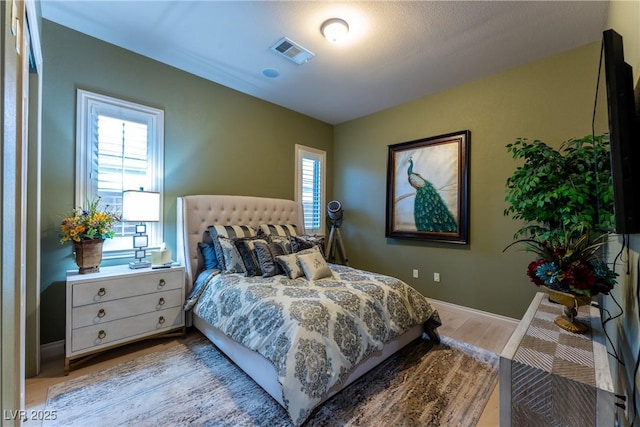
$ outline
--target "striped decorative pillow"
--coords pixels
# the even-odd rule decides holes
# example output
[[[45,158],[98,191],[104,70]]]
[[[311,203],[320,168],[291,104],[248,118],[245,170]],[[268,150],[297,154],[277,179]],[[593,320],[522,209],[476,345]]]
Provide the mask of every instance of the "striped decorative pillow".
[[[250,237],[256,236],[257,233],[255,229],[249,226],[229,225],[212,225],[207,228],[214,247],[215,256],[218,262],[219,268],[225,272],[230,272],[228,266],[235,263],[236,260],[225,260],[223,248],[221,246],[219,236],[222,237],[231,239],[235,238]],[[243,262],[242,264],[243,270],[242,272],[247,272]],[[233,251],[229,252],[231,248],[227,248],[227,253],[233,253]],[[235,244],[233,249],[235,250]]]
[[[287,237],[293,236],[297,236],[297,226],[294,224],[286,224],[282,225],[272,224],[261,224],[260,228],[265,235],[272,236],[272,235],[279,236]]]
[[[222,236],[230,238],[243,237],[252,237],[256,235],[257,231],[253,228],[249,226],[227,225],[215,225],[207,227],[213,239],[218,236]]]

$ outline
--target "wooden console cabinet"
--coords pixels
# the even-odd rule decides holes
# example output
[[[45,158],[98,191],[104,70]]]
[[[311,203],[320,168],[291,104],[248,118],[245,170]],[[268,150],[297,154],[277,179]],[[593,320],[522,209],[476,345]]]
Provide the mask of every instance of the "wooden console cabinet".
[[[580,307],[578,319],[591,325],[591,331],[581,335],[568,332],[558,327],[553,320],[564,311],[562,306],[549,301],[546,293],[541,292],[536,294],[529,308],[501,354],[500,361],[500,427],[580,426],[613,426],[615,417],[614,395],[604,335],[598,309],[591,306]]]

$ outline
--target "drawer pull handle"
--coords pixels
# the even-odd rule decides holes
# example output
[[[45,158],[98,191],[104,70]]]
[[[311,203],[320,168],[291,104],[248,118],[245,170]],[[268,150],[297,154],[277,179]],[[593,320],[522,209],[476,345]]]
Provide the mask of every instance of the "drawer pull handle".
[[[104,330],[100,330],[98,334],[98,338],[100,339],[104,339],[106,336],[106,332]]]
[[[159,300],[158,305],[159,305],[161,306],[165,304],[165,300],[162,296]]]
[[[165,318],[162,316],[160,316],[158,321],[160,325],[161,324],[164,324],[165,322]]]
[[[100,288],[98,292],[98,296],[102,296],[106,295],[106,291],[105,288]]]
[[[166,283],[164,279],[160,279],[159,282],[159,287],[161,287],[165,286]]]
[[[103,318],[106,314],[105,310],[104,309],[100,309],[97,314],[97,315],[99,318]]]

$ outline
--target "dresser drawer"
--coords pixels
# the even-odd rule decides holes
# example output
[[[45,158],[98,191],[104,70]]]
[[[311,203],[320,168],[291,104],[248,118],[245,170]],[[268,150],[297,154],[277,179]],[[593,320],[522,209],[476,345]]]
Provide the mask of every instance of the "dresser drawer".
[[[176,289],[172,290],[158,292],[127,298],[103,302],[76,307],[72,308],[72,329],[98,324],[102,324],[123,318],[134,316],[140,314],[155,312],[175,307],[179,307],[183,303],[181,289]]]
[[[71,351],[75,352],[89,350],[96,350],[102,347],[116,344],[122,341],[127,341],[138,336],[161,332],[170,329],[182,326],[184,323],[184,316],[181,306],[168,309],[139,315],[104,323],[75,329],[71,333]]]
[[[108,301],[161,291],[175,289],[181,289],[184,285],[183,281],[184,275],[183,271],[177,270],[168,270],[163,272],[155,271],[145,274],[139,274],[114,278],[107,280],[86,281],[79,283],[71,283],[72,301],[72,306],[77,307],[85,305]]]

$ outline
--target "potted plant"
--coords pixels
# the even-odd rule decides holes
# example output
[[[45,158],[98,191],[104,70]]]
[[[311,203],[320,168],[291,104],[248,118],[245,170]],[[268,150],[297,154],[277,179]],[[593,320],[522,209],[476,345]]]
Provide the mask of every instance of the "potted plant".
[[[515,245],[521,246],[537,255],[537,259],[528,264],[527,274],[536,286],[544,286],[552,294],[551,298],[568,306],[570,312],[565,312],[573,326],[561,326],[574,329],[575,308],[590,301],[591,297],[600,293],[608,294],[615,284],[615,274],[601,258],[602,247],[606,244],[613,221],[613,191],[611,180],[608,139],[606,135],[590,136],[578,139],[569,139],[557,150],[538,140],[532,142],[520,137],[513,143],[506,146],[515,160],[523,162],[506,182],[506,199],[508,205],[503,214],[517,220],[524,220],[526,224],[515,233],[514,240],[505,250]]]
[[[108,204],[104,209],[100,210],[100,196],[91,202],[86,209],[80,208],[76,208],[67,216],[62,219],[60,227],[60,240],[61,244],[71,241],[74,245],[75,259],[80,274],[90,273],[99,271],[99,265],[102,259],[102,247],[103,243],[106,238],[113,238],[114,234],[113,225],[120,220],[120,216],[110,210]]]

